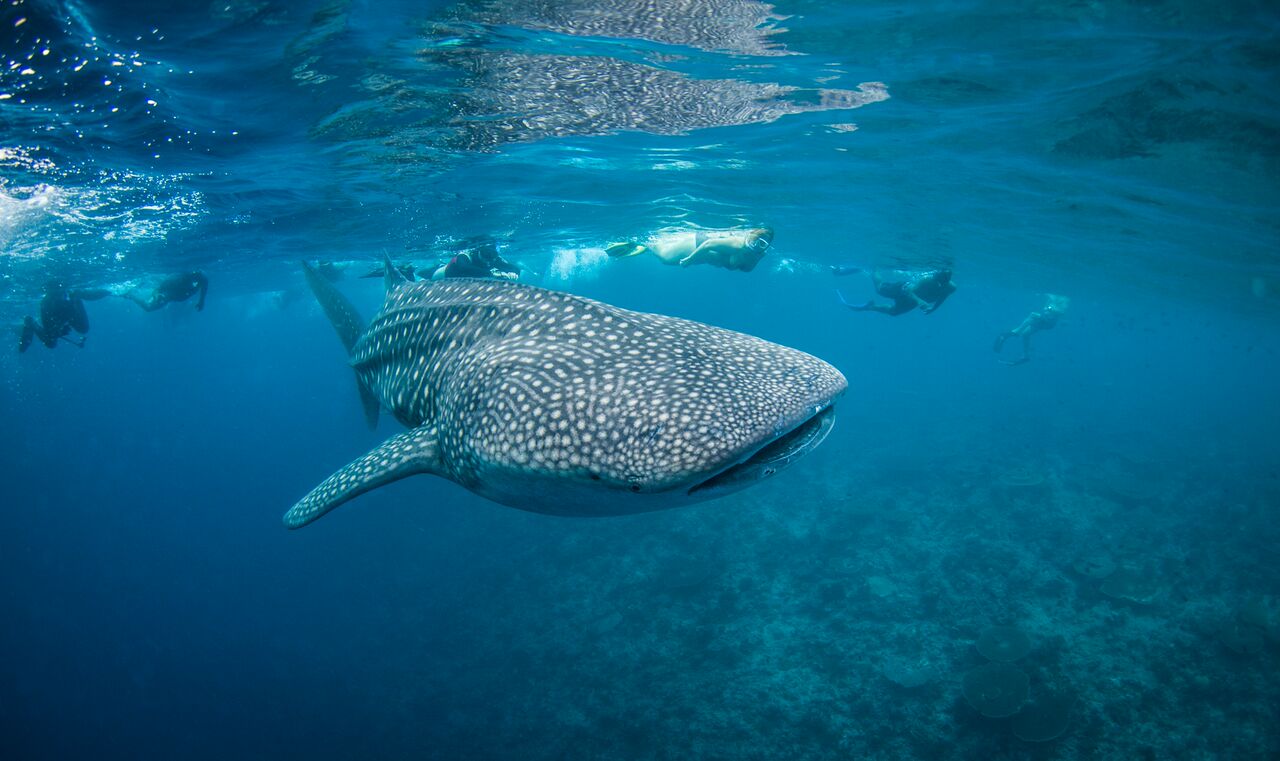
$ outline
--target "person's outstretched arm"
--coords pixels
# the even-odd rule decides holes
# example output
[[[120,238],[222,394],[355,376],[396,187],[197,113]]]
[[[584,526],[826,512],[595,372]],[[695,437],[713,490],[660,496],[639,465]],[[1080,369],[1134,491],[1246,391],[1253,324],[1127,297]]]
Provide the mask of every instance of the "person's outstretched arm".
[[[932,303],[932,307],[931,311],[940,307],[955,291],[953,290],[948,291],[944,290],[941,296],[936,300],[938,301]]]
[[[680,266],[688,266],[700,263],[702,259],[708,258],[713,248],[720,241],[708,240],[699,245],[687,256],[678,262]]]
[[[940,305],[941,301],[937,302],[930,302],[924,299],[917,294],[914,288],[909,288],[908,291],[911,297],[924,314],[928,314],[935,310]]]

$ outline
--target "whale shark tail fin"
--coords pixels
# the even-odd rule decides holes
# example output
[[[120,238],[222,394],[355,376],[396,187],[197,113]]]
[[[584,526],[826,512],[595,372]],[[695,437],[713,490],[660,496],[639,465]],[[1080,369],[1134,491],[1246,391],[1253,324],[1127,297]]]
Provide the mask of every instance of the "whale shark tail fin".
[[[396,435],[331,475],[291,508],[282,519],[287,528],[296,529],[308,524],[353,498],[386,484],[416,474],[441,473],[436,432],[429,428],[418,428]]]
[[[304,274],[308,284],[324,312],[330,321],[347,351],[350,354],[364,330],[364,322],[354,306],[334,285],[307,262],[303,262]]]
[[[349,356],[364,330],[364,322],[354,306],[333,284],[308,263],[303,262],[304,274],[307,282],[325,314],[329,319]],[[376,428],[380,407],[377,397],[357,375],[357,384],[367,424],[371,430]]]

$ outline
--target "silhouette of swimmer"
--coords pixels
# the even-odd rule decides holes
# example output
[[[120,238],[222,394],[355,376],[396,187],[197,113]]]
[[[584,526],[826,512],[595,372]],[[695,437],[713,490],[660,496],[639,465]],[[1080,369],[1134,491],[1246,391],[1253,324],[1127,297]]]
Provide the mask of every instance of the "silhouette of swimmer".
[[[339,282],[345,275],[345,271],[355,263],[351,262],[338,262],[323,260],[317,262],[314,269],[320,275],[329,282]],[[380,268],[375,276],[382,277],[382,270]],[[364,275],[360,277],[371,277],[375,275]]]
[[[846,276],[861,273],[865,271],[861,266],[849,264],[839,264],[837,265],[830,265],[830,270],[834,276]]]
[[[659,236],[648,244],[629,242],[609,244],[605,252],[612,258],[626,258],[650,252],[665,264],[684,266],[706,264],[732,270],[747,272],[753,270],[771,247],[774,234],[772,228],[754,228],[744,230],[676,232]]]
[[[408,261],[392,264],[407,281],[436,280],[448,278],[481,278],[517,280],[521,273],[521,267],[500,256],[496,243],[487,242],[465,250],[442,263],[438,261]],[[386,265],[382,264],[359,277],[366,278],[382,278],[386,271]]]
[[[455,256],[447,262],[438,266],[430,272],[420,272],[428,279],[434,280],[463,277],[514,280],[519,278],[521,268],[500,256],[496,242],[485,241]]]
[[[872,300],[859,304],[850,304],[841,292],[836,291],[843,305],[854,311],[873,311],[892,316],[898,316],[919,308],[925,314],[933,313],[957,288],[951,281],[952,271],[948,269],[919,271],[893,271],[894,279],[885,279],[884,273],[877,271],[872,274],[873,287],[877,294],[891,300],[891,304],[878,304]],[[839,272],[835,274],[854,274]]]
[[[1033,311],[1015,328],[998,336],[993,346],[995,353],[1000,353],[1005,343],[1009,338],[1017,336],[1022,338],[1023,351],[1022,356],[1014,360],[1000,360],[1004,364],[1014,366],[1029,362],[1031,347],[1031,336],[1035,333],[1055,327],[1070,305],[1070,298],[1054,294],[1046,294],[1045,305],[1038,311]]]
[[[208,287],[208,279],[201,271],[196,271],[168,276],[152,284],[134,286],[121,295],[125,298],[129,299],[148,312],[157,310],[172,302],[187,300],[198,292],[199,296],[195,309],[202,312]]]
[[[55,348],[60,338],[83,349],[89,325],[84,299],[95,300],[107,295],[106,290],[84,290],[70,291],[60,280],[50,280],[44,287],[44,294],[40,303],[40,319],[38,323],[31,315],[24,318],[18,349],[19,353],[25,352],[37,336],[47,348]],[[67,337],[73,330],[81,335],[77,338]]]

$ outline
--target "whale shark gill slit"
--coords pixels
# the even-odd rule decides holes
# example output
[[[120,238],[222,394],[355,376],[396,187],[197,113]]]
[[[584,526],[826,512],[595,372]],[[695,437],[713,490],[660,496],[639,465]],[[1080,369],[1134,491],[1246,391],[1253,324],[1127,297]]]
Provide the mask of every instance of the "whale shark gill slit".
[[[742,462],[734,465],[689,489],[690,495],[728,488],[745,480],[759,480],[774,475],[795,460],[815,448],[824,441],[834,424],[834,407],[827,406],[799,425],[765,445]]]

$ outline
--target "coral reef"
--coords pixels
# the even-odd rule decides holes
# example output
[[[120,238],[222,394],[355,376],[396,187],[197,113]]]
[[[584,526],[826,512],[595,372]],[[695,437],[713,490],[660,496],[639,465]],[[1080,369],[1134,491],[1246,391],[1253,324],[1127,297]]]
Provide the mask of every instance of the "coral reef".
[[[1262,631],[1256,627],[1236,622],[1229,622],[1218,633],[1218,638],[1226,648],[1237,655],[1246,656],[1256,656],[1263,650],[1264,642]]]
[[[1018,660],[1027,655],[1031,648],[1031,641],[1024,633],[1013,627],[1001,626],[995,626],[985,630],[976,641],[975,646],[979,653],[990,660],[998,662],[1010,663]]]
[[[909,689],[919,687],[934,681],[938,678],[938,672],[936,667],[927,656],[913,658],[909,657],[893,656],[887,658],[882,666],[882,672],[886,678],[902,687]]]
[[[1117,569],[1116,563],[1109,554],[1091,551],[1079,557],[1072,565],[1072,569],[1083,576],[1100,581],[1105,579],[1114,573]]]
[[[1045,483],[1046,478],[1043,472],[1029,465],[1018,465],[1010,468],[1002,472],[998,478],[999,483],[1007,487],[1022,488],[1027,488],[1039,486]]]
[[[1046,742],[1060,737],[1069,728],[1072,708],[1075,701],[1074,696],[1068,693],[1049,693],[1033,700],[1021,709],[1011,720],[1012,732],[1020,739],[1030,742]]]
[[[1149,573],[1144,571],[1130,568],[1122,568],[1105,578],[1100,588],[1102,592],[1109,597],[1119,600],[1127,601],[1143,605],[1151,604],[1160,590],[1157,580]]]
[[[1241,624],[1256,628],[1269,640],[1274,642],[1280,640],[1280,599],[1271,595],[1254,595],[1243,605],[1238,614],[1238,619]]]
[[[999,718],[1011,716],[1019,711],[1028,696],[1029,677],[1024,671],[1011,665],[999,663],[990,663],[975,668],[966,673],[963,679],[963,688],[965,697],[973,708],[988,717]]]
[[[399,677],[405,693],[377,698],[388,707],[388,724],[422,726],[422,743],[444,758],[465,756],[480,747],[495,756],[616,759],[666,756],[736,758],[1096,758],[1267,757],[1279,754],[1280,650],[1273,547],[1280,546],[1280,529],[1271,518],[1280,493],[1220,460],[1202,469],[1136,462],[1060,457],[1037,491],[1010,498],[989,453],[958,439],[955,454],[937,454],[957,479],[920,479],[901,452],[883,451],[853,463],[820,449],[806,470],[706,507],[606,521],[567,521],[496,510],[474,530],[510,557],[509,570],[480,577],[460,567],[456,602],[436,608],[409,649],[419,662]],[[1155,495],[1137,507],[1124,502],[1098,476],[1111,471],[1159,483],[1134,487]],[[1222,514],[1224,480],[1242,485],[1229,499],[1248,508]],[[988,662],[988,655],[1024,651],[1015,666]]]

